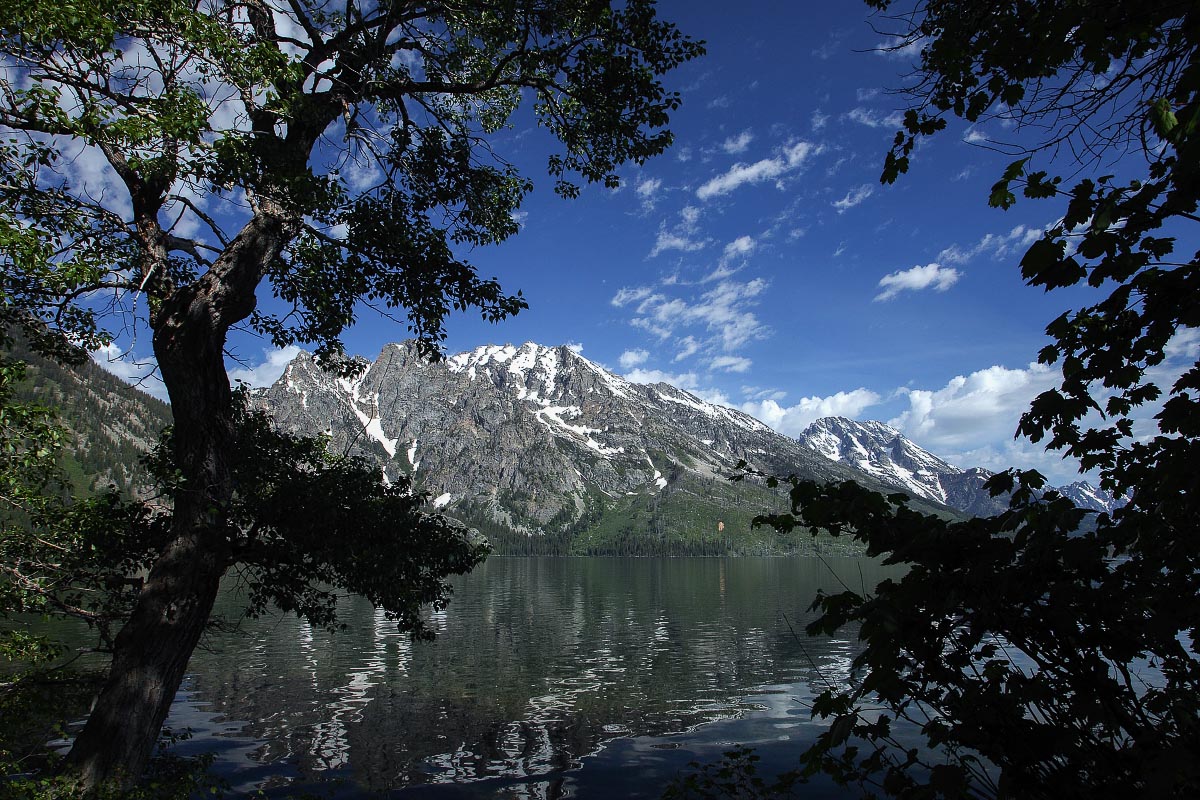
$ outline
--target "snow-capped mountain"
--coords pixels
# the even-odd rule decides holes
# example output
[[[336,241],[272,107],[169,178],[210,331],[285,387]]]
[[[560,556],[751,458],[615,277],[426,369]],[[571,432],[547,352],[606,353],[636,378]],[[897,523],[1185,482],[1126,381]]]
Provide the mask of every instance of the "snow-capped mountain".
[[[1114,497],[1111,493],[1093,486],[1084,480],[1056,488],[1058,492],[1074,502],[1077,507],[1108,513],[1123,505],[1123,501]]]
[[[905,491],[911,495],[940,503],[973,516],[990,516],[1007,509],[1007,496],[992,498],[982,485],[994,474],[983,468],[960,469],[918,446],[895,429],[879,421],[856,421],[841,417],[829,417],[816,420],[802,432],[797,440],[833,461],[852,466],[872,476],[885,485]],[[1056,489],[1080,507],[1109,513],[1121,504],[1111,495],[1084,482],[1077,482]]]
[[[962,474],[962,471],[914,444],[894,429],[878,421],[859,422],[840,417],[828,417],[814,421],[797,439],[832,461],[851,465],[875,477],[885,484],[903,489],[913,494],[945,504],[948,496],[947,489],[941,482],[941,475]]]
[[[392,478],[408,473],[438,508],[503,536],[557,538],[556,552],[612,552],[616,543],[657,536],[673,552],[690,552],[698,531],[759,537],[760,546],[770,549],[769,533],[751,534],[748,522],[755,514],[783,508],[780,494],[752,481],[732,484],[726,479],[739,459],[764,472],[828,481],[853,479],[873,489],[906,491],[924,511],[951,508],[975,515],[997,514],[1006,504],[981,490],[988,471],[959,469],[929,453],[882,423],[830,418],[816,421],[798,440],[780,434],[755,418],[663,383],[645,385],[628,382],[566,347],[545,347],[537,344],[486,346],[432,363],[422,358],[412,342],[388,345],[352,379],[335,378],[305,353],[293,360],[276,383],[255,395],[282,428],[302,433],[329,432],[334,451],[361,454],[377,461]],[[1092,502],[1101,502],[1102,495],[1091,489]]]
[[[690,525],[725,532],[734,516],[746,523],[755,514],[778,507],[778,495],[750,482],[731,484],[726,480],[739,458],[766,472],[801,475],[824,481],[854,479],[880,489],[883,485],[853,468],[828,459],[740,411],[712,404],[667,384],[640,385],[626,381],[565,347],[489,345],[430,364],[419,356],[413,343],[389,344],[354,380],[336,379],[305,354],[298,356],[274,385],[256,395],[283,428],[306,433],[329,431],[334,450],[360,453],[377,460],[391,477],[409,472],[437,506],[471,521],[490,521],[514,531],[568,536],[583,530],[612,529],[611,536],[644,535],[647,525],[664,538],[679,534]]]

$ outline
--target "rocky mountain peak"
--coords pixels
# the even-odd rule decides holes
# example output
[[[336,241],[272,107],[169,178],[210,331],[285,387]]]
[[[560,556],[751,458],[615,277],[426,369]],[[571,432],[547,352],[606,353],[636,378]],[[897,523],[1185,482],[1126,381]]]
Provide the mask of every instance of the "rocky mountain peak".
[[[897,430],[879,421],[856,421],[841,417],[826,417],[815,421],[802,432],[799,440],[830,460],[854,466],[885,484],[913,495],[938,502],[975,516],[989,516],[1002,512],[1009,505],[1007,496],[993,497],[982,486],[995,473],[980,467],[962,469],[950,464],[912,442]],[[1110,512],[1120,505],[1119,500],[1085,482],[1077,482],[1056,489],[1080,507],[1101,512]]]
[[[798,437],[799,441],[831,460],[851,465],[875,477],[886,484],[937,502],[947,503],[947,494],[939,476],[947,474],[959,474],[960,470],[913,443],[895,429],[879,421],[860,422],[843,417],[826,417],[813,422]]]
[[[871,484],[870,477],[831,462],[740,411],[712,404],[668,384],[632,384],[564,346],[548,347],[532,343],[482,346],[432,363],[421,358],[412,342],[385,346],[377,359],[352,378],[336,378],[322,371],[308,354],[298,356],[274,385],[256,395],[281,427],[300,432],[329,431],[332,447],[376,460],[390,476],[412,473],[418,487],[429,492],[436,506],[475,520],[482,518],[530,535],[580,529],[623,508],[645,503],[660,509],[671,495],[681,509],[707,507],[720,514],[716,499],[737,462],[743,459],[765,471],[828,480],[854,478]]]

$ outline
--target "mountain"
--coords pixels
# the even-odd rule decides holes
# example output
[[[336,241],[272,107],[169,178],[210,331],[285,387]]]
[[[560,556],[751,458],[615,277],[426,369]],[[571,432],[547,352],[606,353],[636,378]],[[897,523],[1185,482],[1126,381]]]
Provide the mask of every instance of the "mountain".
[[[941,475],[958,474],[962,471],[919,447],[885,424],[874,421],[859,422],[840,417],[826,417],[811,423],[799,437],[799,441],[832,461],[849,464],[877,478],[884,484],[906,490],[918,496],[946,504],[948,492],[941,482]]]
[[[1072,501],[1079,507],[1106,513],[1110,512],[1123,505],[1123,501],[1114,497],[1110,492],[1094,487],[1086,481],[1079,481],[1057,488],[1058,492]]]
[[[159,433],[172,421],[169,405],[127,383],[89,361],[77,366],[65,366],[33,352],[17,337],[8,356],[26,363],[26,379],[14,392],[15,399],[24,402],[34,402],[55,408],[59,423],[73,435],[74,446],[63,450],[60,462],[75,488],[85,493],[113,485],[124,492],[134,494],[145,489],[147,481],[138,459],[158,442]]]
[[[753,515],[782,508],[782,495],[753,480],[733,483],[726,479],[740,459],[765,472],[799,475],[822,481],[853,479],[882,490],[883,482],[821,455],[740,411],[713,404],[665,383],[639,385],[624,380],[566,347],[490,345],[429,364],[411,342],[389,345],[353,379],[339,379],[322,370],[308,354],[298,355],[275,384],[255,395],[284,430],[328,433],[335,451],[363,454],[383,466],[385,475],[412,474],[417,487],[430,493],[434,506],[481,528],[503,552],[601,553],[704,553],[777,551],[782,543],[773,533],[749,528]],[[785,546],[812,547],[809,537],[796,536]]]
[[[856,421],[841,417],[828,417],[812,422],[797,440],[834,462],[852,466],[872,476],[887,486],[902,490],[913,496],[940,503],[972,516],[991,516],[1007,509],[1007,495],[992,498],[982,485],[994,474],[983,468],[959,469],[910,441],[898,431],[879,421]],[[1121,504],[1117,498],[1084,482],[1077,482],[1056,489],[1080,507],[1109,513]]]

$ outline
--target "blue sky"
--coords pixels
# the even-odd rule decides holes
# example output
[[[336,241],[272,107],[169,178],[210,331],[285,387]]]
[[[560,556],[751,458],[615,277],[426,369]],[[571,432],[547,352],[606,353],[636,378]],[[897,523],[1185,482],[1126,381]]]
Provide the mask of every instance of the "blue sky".
[[[861,3],[689,2],[671,0],[660,4],[660,14],[708,45],[708,54],[667,77],[685,103],[674,119],[675,147],[643,167],[627,166],[620,190],[590,187],[574,202],[556,198],[543,168],[551,143],[522,117],[496,140],[497,149],[523,168],[537,186],[520,213],[521,233],[505,244],[469,254],[483,276],[497,276],[508,291],[523,290],[531,308],[497,326],[463,315],[451,319],[446,347],[450,354],[488,343],[575,344],[586,357],[634,380],[666,380],[710,400],[738,406],[792,436],[817,417],[833,414],[888,421],[921,445],[962,466],[1037,466],[1057,482],[1073,480],[1074,468],[1028,443],[1012,441],[1018,416],[1034,395],[1055,383],[1054,372],[1033,365],[1047,321],[1090,298],[1083,289],[1046,293],[1022,285],[1017,264],[1025,246],[1062,212],[1053,201],[1021,201],[1008,212],[987,208],[988,189],[1011,158],[988,148],[986,140],[1011,140],[1018,134],[999,125],[955,125],[917,150],[910,173],[891,187],[877,180],[906,99],[888,91],[903,86],[913,55],[877,52],[889,39],[873,28]],[[230,344],[243,363],[230,365],[234,375],[260,384],[278,374],[287,355],[241,335]],[[385,343],[405,337],[404,328],[366,313],[346,338],[348,351],[374,357]]]

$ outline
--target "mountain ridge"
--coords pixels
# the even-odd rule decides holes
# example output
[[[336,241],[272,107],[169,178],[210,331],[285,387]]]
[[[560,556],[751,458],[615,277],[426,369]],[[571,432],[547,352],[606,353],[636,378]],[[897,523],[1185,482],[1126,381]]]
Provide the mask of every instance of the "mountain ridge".
[[[731,483],[726,479],[740,459],[765,473],[798,475],[823,481],[855,479],[877,489],[887,488],[869,476],[825,458],[741,411],[710,403],[669,384],[634,384],[563,346],[487,345],[431,363],[421,358],[412,342],[390,344],[353,379],[334,379],[304,353],[292,361],[276,383],[254,394],[284,429],[301,432],[328,431],[333,449],[372,457],[392,478],[401,472],[414,475],[417,488],[430,492],[437,507],[469,520],[502,526],[517,535],[568,538],[571,552],[604,550],[615,539],[629,540],[643,534],[662,539],[727,543],[734,525],[726,517],[738,517],[736,533],[770,549],[770,535],[748,531],[751,516],[779,507],[779,495],[754,482]],[[949,513],[941,505],[927,504],[927,510]],[[744,512],[725,507],[735,502],[746,508]]]
[[[843,417],[826,417],[814,421],[796,438],[824,456],[840,463],[850,463],[884,483],[974,516],[989,516],[1007,509],[1008,495],[993,497],[982,486],[994,473],[981,467],[963,468],[954,466],[914,443],[897,430],[880,421],[858,421]],[[1080,507],[1109,514],[1122,503],[1116,498],[1084,481],[1077,481],[1061,487],[1047,487],[1066,497]]]
[[[374,362],[360,359],[362,370],[352,378],[335,378],[306,354],[297,355],[274,384],[252,393],[284,429],[306,434],[327,433],[332,451],[363,455],[382,466],[385,478],[412,475],[417,490],[428,492],[433,506],[476,526],[500,543],[499,552],[669,554],[767,553],[816,547],[805,537],[780,538],[749,526],[755,514],[785,510],[782,495],[753,480],[732,483],[727,479],[738,459],[767,474],[794,474],[820,481],[855,480],[881,492],[906,491],[921,510],[944,515],[999,513],[1007,500],[991,497],[980,488],[992,473],[982,469],[960,469],[919,447],[882,422],[829,418],[818,419],[797,439],[786,437],[743,411],[707,402],[668,383],[635,384],[565,347],[486,345],[433,363],[423,359],[412,341],[385,345]],[[169,407],[90,364],[77,369],[62,368],[19,349],[13,354],[31,362],[27,393],[64,408],[64,419],[80,441],[65,463],[81,489],[112,483],[135,493],[143,481],[136,453],[153,443],[169,418]],[[1104,512],[1116,507],[1111,497],[1080,481],[1058,490],[1081,506]]]
[[[69,431],[74,443],[60,453],[60,464],[74,488],[85,495],[112,486],[131,496],[146,493],[149,477],[139,458],[157,444],[162,430],[171,423],[169,405],[119,378],[92,361],[73,366],[66,366],[35,352],[19,337],[15,337],[7,357],[26,364],[26,379],[14,390],[14,398],[21,402],[35,402],[55,409],[56,422]]]
[[[761,473],[798,476],[825,482],[852,479],[878,491],[906,491],[920,510],[943,514],[991,515],[1006,508],[1006,498],[993,498],[981,488],[991,473],[979,468],[962,470],[918,446],[884,423],[824,417],[794,440],[740,410],[708,402],[669,383],[631,383],[564,345],[484,345],[430,363],[411,341],[389,344],[353,378],[333,378],[304,353],[292,361],[276,383],[255,393],[283,428],[300,432],[327,431],[334,449],[373,458],[389,477],[412,474],[418,489],[429,491],[434,507],[483,527],[528,537],[551,537],[569,552],[606,552],[615,537],[628,542],[640,536],[696,539],[695,528],[708,530],[699,539],[717,548],[717,534],[734,526],[724,517],[736,517],[739,537],[755,514],[780,508],[780,495],[750,481],[732,491],[728,476],[741,459]],[[1100,495],[1088,486],[1079,497],[1094,500]],[[741,515],[730,504],[749,504]]]

